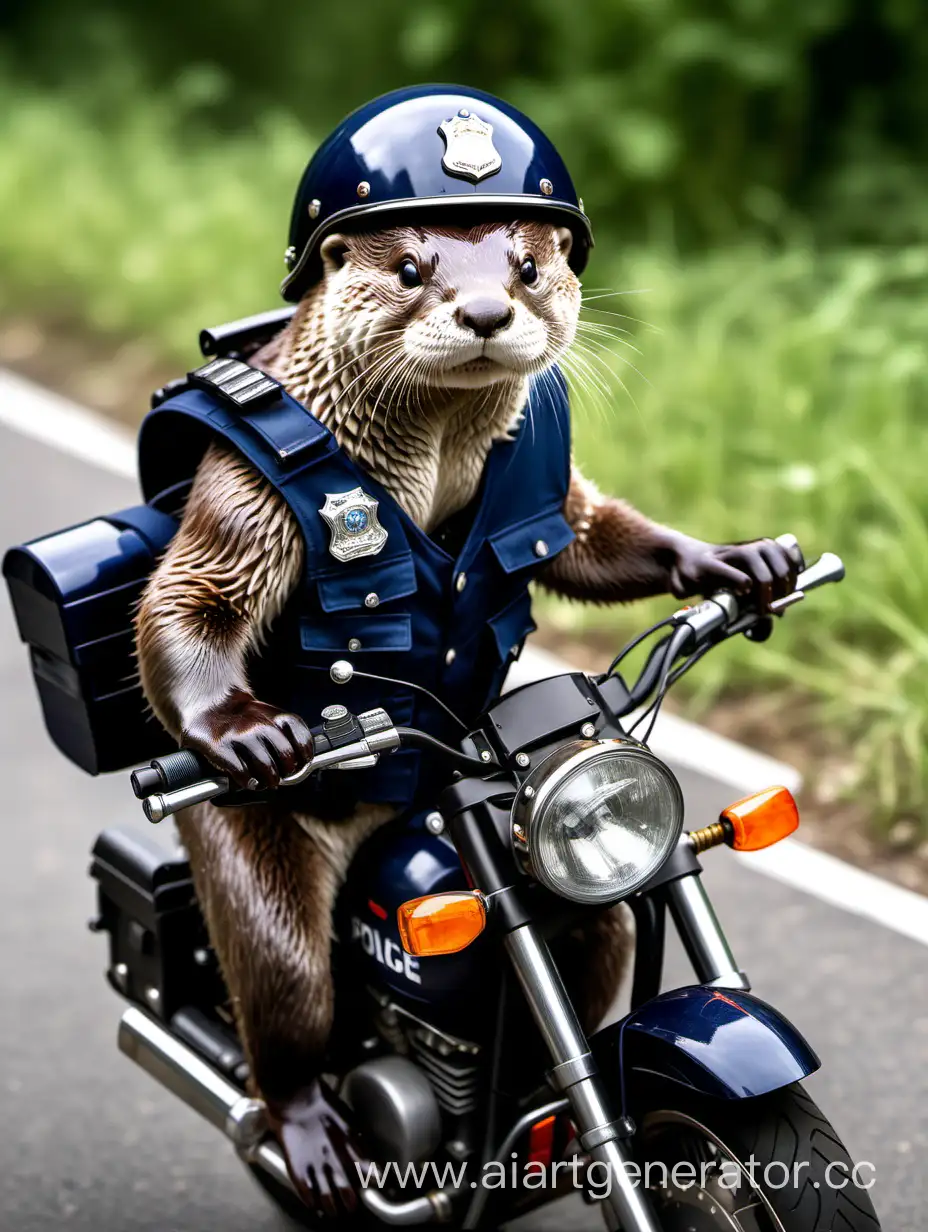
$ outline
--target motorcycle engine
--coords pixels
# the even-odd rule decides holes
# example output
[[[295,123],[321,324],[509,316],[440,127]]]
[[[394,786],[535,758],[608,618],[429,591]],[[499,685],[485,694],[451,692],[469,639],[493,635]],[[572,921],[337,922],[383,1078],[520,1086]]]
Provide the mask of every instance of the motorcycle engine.
[[[420,1068],[403,1056],[389,1055],[364,1061],[346,1074],[340,1093],[355,1114],[359,1125],[376,1158],[404,1165],[434,1158],[442,1139],[441,1113],[432,1086]]]

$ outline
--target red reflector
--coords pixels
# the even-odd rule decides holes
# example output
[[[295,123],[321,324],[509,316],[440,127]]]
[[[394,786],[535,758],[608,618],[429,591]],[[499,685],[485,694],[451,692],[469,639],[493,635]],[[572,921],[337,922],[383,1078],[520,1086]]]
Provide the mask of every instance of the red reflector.
[[[376,916],[382,920],[386,920],[388,914],[386,910],[372,900],[368,900],[368,907]]]
[[[527,1162],[541,1164],[544,1168],[551,1164],[555,1122],[557,1118],[553,1115],[534,1124],[530,1131],[528,1158]]]

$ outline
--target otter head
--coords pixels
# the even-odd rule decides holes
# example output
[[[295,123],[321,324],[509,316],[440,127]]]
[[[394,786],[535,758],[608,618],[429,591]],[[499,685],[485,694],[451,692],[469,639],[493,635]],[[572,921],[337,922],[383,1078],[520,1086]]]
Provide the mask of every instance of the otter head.
[[[476,389],[502,382],[520,382],[552,366],[574,340],[580,308],[580,284],[567,262],[571,241],[570,231],[537,221],[487,223],[469,228],[441,226],[401,226],[373,232],[331,235],[322,243],[324,332],[333,351],[362,359],[375,385],[393,384],[394,388]]]

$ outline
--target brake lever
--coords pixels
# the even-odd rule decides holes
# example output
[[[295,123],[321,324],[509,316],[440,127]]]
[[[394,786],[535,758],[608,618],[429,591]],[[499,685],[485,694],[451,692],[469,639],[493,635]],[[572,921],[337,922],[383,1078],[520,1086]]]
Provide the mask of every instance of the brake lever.
[[[819,559],[797,576],[796,590],[790,594],[772,602],[767,610],[776,615],[803,599],[808,591],[829,583],[841,581],[845,576],[845,568],[842,560],[834,553],[825,551]]]
[[[317,734],[317,752],[301,770],[280,780],[277,788],[297,786],[320,770],[328,768],[358,769],[375,765],[381,753],[390,752],[400,746],[401,737],[387,712],[380,707],[352,717],[344,707],[329,707],[323,714],[325,722],[321,733]],[[143,811],[150,822],[157,823],[185,808],[230,793],[232,786],[226,775],[215,773],[206,778],[162,793],[152,793],[142,800]],[[235,792],[246,802],[253,800],[255,793]],[[357,739],[345,739],[356,732],[361,732]],[[340,734],[344,742],[339,743]]]

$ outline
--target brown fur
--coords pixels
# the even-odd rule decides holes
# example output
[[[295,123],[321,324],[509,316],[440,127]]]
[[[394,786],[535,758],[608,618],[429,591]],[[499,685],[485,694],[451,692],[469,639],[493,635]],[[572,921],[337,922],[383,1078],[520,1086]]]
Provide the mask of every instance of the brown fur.
[[[567,265],[565,234],[535,223],[475,229],[469,236],[453,231],[400,228],[374,236],[332,237],[324,247],[325,276],[301,304],[289,328],[255,359],[330,427],[349,455],[384,485],[418,522],[429,530],[474,497],[491,444],[518,424],[530,376],[551,366],[572,340],[579,306],[579,285]],[[219,810],[205,804],[178,820],[209,927],[233,1001],[258,1090],[273,1102],[284,1101],[313,1076],[331,1023],[330,918],[336,893],[359,842],[391,814],[385,806],[362,806],[351,820],[334,826],[286,813],[283,799],[277,809]],[[267,719],[248,691],[247,664],[301,576],[304,546],[287,506],[242,459],[216,444],[204,456],[177,536],[150,580],[137,619],[139,661],[145,694],[165,726],[188,743],[201,746],[231,773],[241,772],[235,740],[220,751],[213,741],[236,705],[242,739]],[[544,584],[578,598],[624,599],[667,588],[667,575],[654,560],[648,521],[620,502],[605,501],[575,471],[565,510],[579,537],[548,569]],[[521,325],[505,364],[480,358],[443,370],[443,353],[460,344],[447,308],[453,299],[455,271],[483,254],[506,284]],[[613,1000],[628,948],[620,917],[609,913],[591,934],[586,1019],[595,1020]],[[395,262],[411,251],[425,270],[425,285],[414,293],[398,290]],[[535,290],[520,285],[518,264],[530,250],[538,261],[540,280]],[[416,331],[412,357],[400,345]]]

